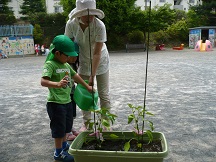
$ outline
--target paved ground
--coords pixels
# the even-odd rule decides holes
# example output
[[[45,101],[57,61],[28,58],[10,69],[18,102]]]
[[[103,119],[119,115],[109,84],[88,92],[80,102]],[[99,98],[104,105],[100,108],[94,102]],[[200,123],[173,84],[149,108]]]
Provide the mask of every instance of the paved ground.
[[[156,116],[150,119],[155,123],[156,131],[164,132],[169,144],[169,155],[164,162],[216,162],[216,126],[215,122],[216,116],[216,55],[215,51],[209,52],[197,52],[188,49],[181,51],[174,51],[170,50],[149,52],[148,80],[147,85],[147,95],[146,104],[148,109]],[[53,153],[53,141],[50,136],[49,121],[45,108],[47,89],[40,86],[40,80],[42,67],[45,57],[25,57],[4,59],[0,60],[0,142],[0,162],[51,162]],[[127,125],[127,115],[131,113],[126,103],[131,103],[137,105],[143,105],[144,84],[145,74],[146,52],[140,52],[136,53],[110,53],[111,62],[110,73],[110,90],[112,101],[113,112],[117,114],[118,118],[113,128],[115,130],[130,130],[132,126]],[[78,129],[82,120],[80,111],[78,109],[78,117],[74,122],[76,128]]]

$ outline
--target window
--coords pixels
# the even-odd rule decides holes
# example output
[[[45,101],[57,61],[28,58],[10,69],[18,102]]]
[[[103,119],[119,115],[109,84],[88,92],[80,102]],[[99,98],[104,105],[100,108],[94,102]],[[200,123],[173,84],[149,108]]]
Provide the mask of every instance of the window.
[[[158,2],[166,2],[166,0],[161,0]]]
[[[59,6],[54,6],[54,12],[57,13],[61,12],[60,8],[62,7]]]
[[[189,0],[189,3],[194,3],[194,0]]]

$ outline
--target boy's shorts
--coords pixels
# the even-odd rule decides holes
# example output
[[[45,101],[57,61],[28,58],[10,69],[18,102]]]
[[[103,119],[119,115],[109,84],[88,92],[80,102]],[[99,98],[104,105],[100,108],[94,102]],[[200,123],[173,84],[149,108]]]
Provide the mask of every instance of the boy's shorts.
[[[73,111],[72,104],[71,102],[67,104],[60,104],[51,102],[47,102],[47,106],[46,104],[48,114],[50,119],[50,125],[52,136],[52,138],[61,138],[65,136],[65,134],[71,132],[72,124],[73,126]]]

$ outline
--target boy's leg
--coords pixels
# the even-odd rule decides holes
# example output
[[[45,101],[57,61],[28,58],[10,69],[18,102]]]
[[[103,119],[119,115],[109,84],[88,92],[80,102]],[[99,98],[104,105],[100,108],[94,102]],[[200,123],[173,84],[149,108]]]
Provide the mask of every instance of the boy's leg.
[[[68,120],[67,112],[70,106],[69,104],[63,104],[51,103],[47,103],[47,110],[50,120],[50,126],[52,134],[52,138],[53,137],[55,142],[55,146],[54,159],[60,161],[69,161],[73,162],[74,161],[73,156],[70,155],[61,147],[65,144],[63,144],[66,140],[65,136],[69,126],[70,126],[69,130],[69,132],[71,127],[72,121]],[[72,110],[71,112],[70,111],[72,117]]]

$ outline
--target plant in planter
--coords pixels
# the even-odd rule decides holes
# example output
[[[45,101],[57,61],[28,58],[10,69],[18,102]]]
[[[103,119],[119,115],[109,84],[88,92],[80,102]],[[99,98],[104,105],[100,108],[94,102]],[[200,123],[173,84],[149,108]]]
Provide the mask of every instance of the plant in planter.
[[[127,105],[132,109],[132,113],[128,117],[128,124],[135,120],[135,131],[103,131],[102,126],[109,128],[110,118],[112,122],[115,117],[117,117],[113,114],[111,114],[107,111],[97,111],[94,113],[102,114],[107,117],[104,121],[100,116],[94,124],[96,131],[92,132],[84,132],[80,133],[70,146],[69,153],[73,155],[76,162],[86,162],[88,161],[101,162],[102,159],[105,162],[118,162],[122,160],[125,162],[131,162],[131,160],[136,160],[136,162],[162,162],[164,158],[168,155],[167,143],[164,134],[159,132],[152,132],[153,128],[153,123],[147,120],[143,116],[143,114],[154,115],[149,112],[145,110],[143,110],[140,106],[136,107],[130,104]],[[140,131],[139,122],[143,122],[141,121],[147,121],[149,124],[149,129],[142,133]],[[159,142],[161,150],[152,151],[152,147],[147,146],[153,143],[153,148],[157,143]],[[93,123],[89,122],[90,126],[93,127]],[[97,136],[91,136],[95,134]]]
[[[136,140],[137,146],[140,151],[142,151],[144,146],[141,140],[141,138],[143,142],[143,136],[145,133],[148,137],[148,143],[149,145],[152,141],[153,143],[153,137],[152,132],[154,129],[153,124],[154,123],[149,120],[145,119],[145,116],[148,115],[152,116],[154,115],[141,106],[136,106],[138,107],[131,105],[133,104],[128,104],[129,108],[131,108],[132,112],[133,113],[128,116],[128,124],[130,124],[133,120],[134,122],[134,136],[137,138],[132,138],[127,142],[126,142],[124,147],[126,152],[127,151],[130,149],[130,143],[132,140]],[[145,127],[145,123],[146,121],[149,125],[149,129],[147,129],[144,133]],[[143,123],[140,123],[141,122]]]
[[[90,136],[95,136],[96,138],[95,137],[96,142],[94,143],[95,147],[94,149],[101,149],[101,144],[102,144],[104,140],[103,135],[103,130],[108,131],[110,130],[110,125],[112,124],[113,126],[116,117],[118,117],[114,114],[110,113],[107,109],[103,108],[102,108],[98,110],[92,110],[96,116],[94,121],[91,120],[93,119],[89,119],[86,124],[88,125],[89,130],[93,130],[94,131],[88,134]],[[85,138],[86,140],[85,142],[86,144],[91,141],[87,138]],[[111,135],[112,138],[115,138],[115,135]]]

